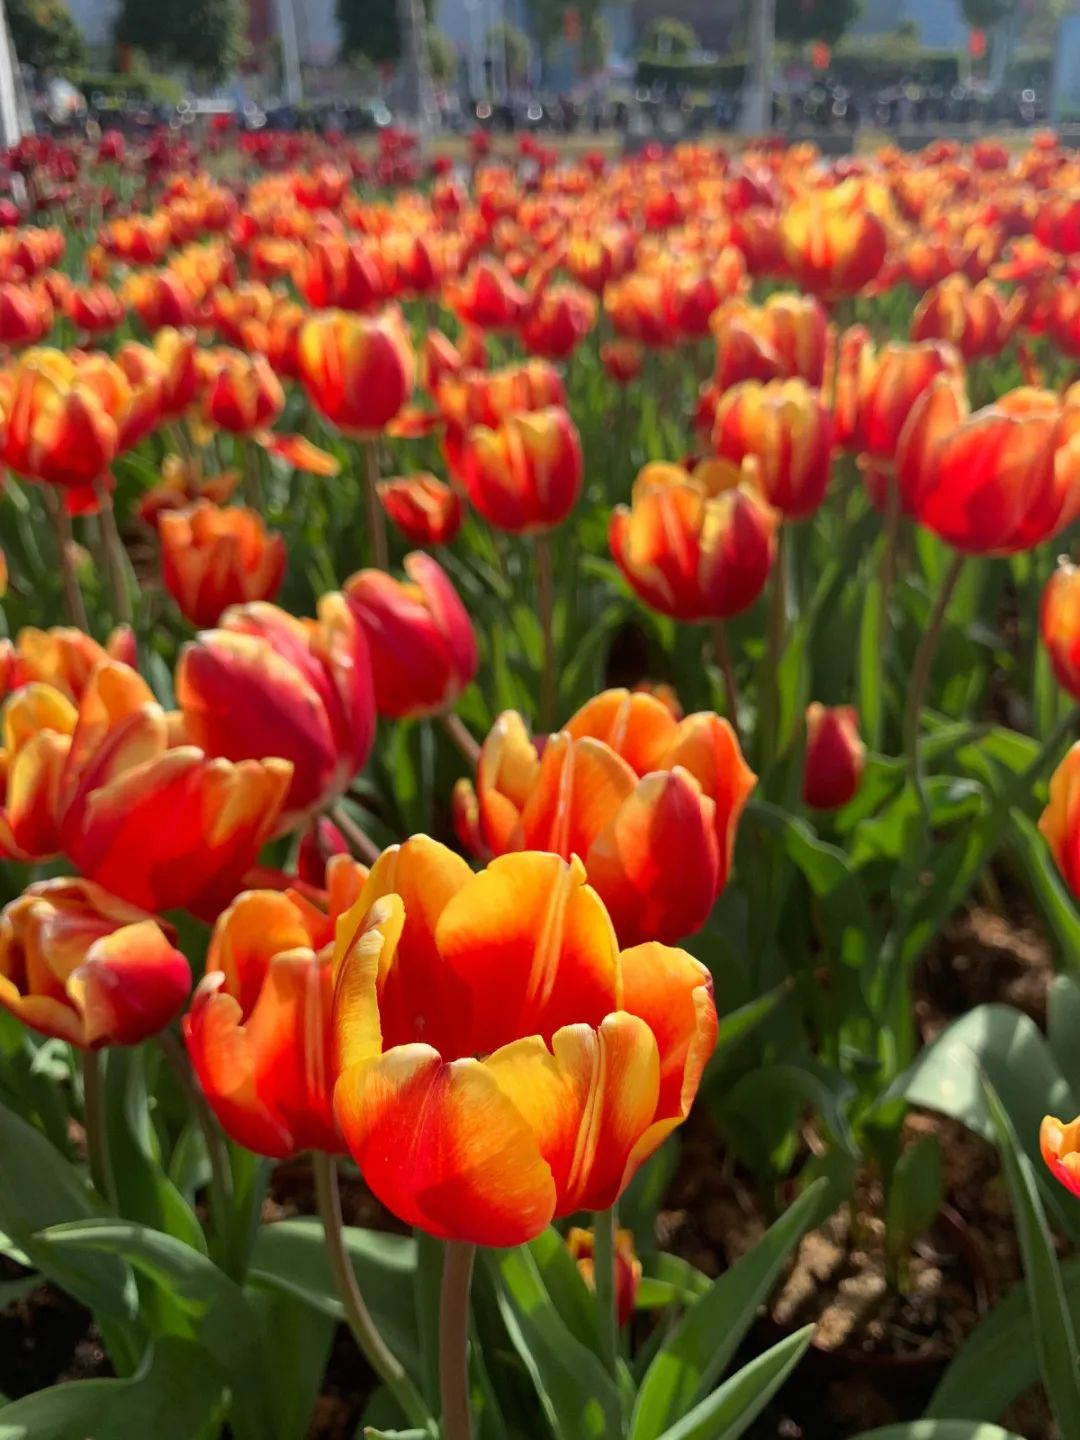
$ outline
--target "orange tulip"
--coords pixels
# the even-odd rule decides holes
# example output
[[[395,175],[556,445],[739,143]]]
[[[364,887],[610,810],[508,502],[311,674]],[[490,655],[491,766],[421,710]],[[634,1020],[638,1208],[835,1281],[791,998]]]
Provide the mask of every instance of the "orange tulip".
[[[77,628],[57,626],[46,630],[26,626],[18,632],[14,645],[8,639],[0,640],[0,700],[26,685],[44,683],[74,703],[78,702],[98,666],[111,658],[132,663],[134,658],[134,638],[128,626],[118,627],[110,636],[105,647]]]
[[[320,597],[317,619],[298,618],[264,601],[231,608],[221,617],[220,628],[203,633],[182,651],[176,674],[176,692],[187,732],[207,753],[242,762],[270,753],[290,761],[291,779],[278,829],[289,830],[309,814],[325,808],[340,796],[367,759],[375,734],[375,710],[368,648],[362,628],[340,592]]]
[[[448,284],[445,294],[446,301],[463,323],[490,331],[509,330],[517,325],[526,308],[527,298],[524,292],[516,285],[504,266],[497,261],[482,256],[473,263],[462,279]]]
[[[154,336],[152,348],[130,342],[117,351],[116,362],[134,386],[144,384],[151,375],[158,376],[161,385],[160,419],[167,422],[183,417],[199,400],[205,387],[205,375],[194,332],[165,327]]]
[[[663,279],[658,273],[636,270],[609,284],[604,291],[603,305],[618,335],[654,349],[666,348],[674,344],[677,336],[665,311]]]
[[[461,838],[494,855],[525,849],[549,849],[567,858],[580,855],[624,945],[654,938],[671,941],[694,932],[703,924],[729,876],[738,821],[755,782],[728,722],[704,711],[678,722],[666,704],[648,693],[610,690],[592,700],[540,748],[530,739],[521,716],[509,711],[500,717],[482,746],[474,796],[466,781],[455,799],[461,813],[475,810],[476,829]]]
[[[615,1287],[615,1305],[617,1321],[620,1327],[628,1325],[632,1317],[642,1274],[642,1265],[635,1252],[633,1231],[620,1228],[616,1231],[614,1253]],[[572,1226],[566,1233],[566,1245],[589,1289],[595,1288],[594,1259],[594,1231]]]
[[[46,292],[36,285],[32,287],[21,283],[0,282],[0,344],[16,347],[39,343],[53,326],[53,307]]]
[[[750,456],[757,462],[760,487],[768,501],[789,520],[805,519],[823,502],[831,469],[832,421],[819,393],[798,378],[764,383],[749,381],[736,385],[721,397],[716,409],[712,439],[716,452],[739,465]]]
[[[297,355],[298,375],[315,407],[343,433],[359,438],[376,435],[395,417],[413,391],[414,353],[398,312],[388,311],[377,317],[365,317],[332,310],[308,320],[300,331]]]
[[[916,402],[940,374],[948,377],[959,393],[963,394],[964,372],[958,353],[947,343],[935,341],[907,344],[889,341],[877,351],[863,327],[855,327],[844,334],[837,372],[834,412],[836,445],[881,460],[894,460],[902,430]]]
[[[5,749],[0,770],[7,783],[0,815],[0,853],[23,859],[43,859],[62,852],[89,878],[127,902],[153,912],[182,907],[207,915],[229,900],[273,828],[292,776],[289,762],[274,758],[232,765],[189,744],[154,699],[144,681],[127,666],[110,660],[96,669],[76,706],[48,684],[30,684],[9,697],[1,714]]]
[[[529,353],[551,359],[565,359],[575,350],[580,342],[593,328],[596,318],[596,301],[589,292],[573,285],[555,284],[544,288],[528,304],[521,319],[519,331],[523,345]]]
[[[239,474],[235,470],[204,477],[200,461],[195,459],[187,460],[177,455],[167,455],[161,464],[161,482],[145,491],[139,501],[137,514],[142,521],[156,529],[160,515],[165,512],[186,509],[196,501],[205,500],[217,505],[227,504],[239,482]]]
[[[1062,559],[1044,588],[1040,612],[1040,626],[1042,641],[1047,650],[1058,682],[1073,697],[1080,700],[1080,573],[1075,566]]]
[[[915,311],[911,331],[914,341],[938,339],[950,342],[967,359],[1000,354],[1012,334],[1014,326],[1014,311],[992,281],[986,280],[973,287],[963,274],[953,274],[948,276],[923,295]]]
[[[1040,1128],[1040,1147],[1043,1160],[1056,1179],[1074,1195],[1080,1197],[1080,1118],[1067,1123],[1048,1115],[1042,1120]]]
[[[379,482],[377,492],[385,513],[410,544],[424,546],[450,544],[458,534],[464,517],[464,508],[458,492],[426,471],[410,476],[393,477]]]
[[[465,365],[457,346],[440,330],[432,328],[425,332],[419,359],[419,384],[428,394],[434,396],[440,383],[445,376],[458,374]]]
[[[778,228],[779,243],[784,262],[802,289],[826,299],[857,293],[877,275],[884,262],[888,244],[887,233],[881,218],[868,207],[858,188],[845,185],[831,191],[816,191],[796,198],[781,212]]]
[[[212,626],[228,606],[249,601],[272,600],[283,582],[286,560],[284,541],[279,532],[267,530],[258,512],[244,507],[222,508],[202,499],[187,509],[163,511],[158,518],[163,583],[185,618],[198,627]]]
[[[164,1029],[183,1007],[192,986],[188,961],[171,943],[156,917],[123,901],[89,880],[63,877],[31,884],[22,896],[7,905],[0,916],[0,1004],[30,1028],[83,1048],[137,1044]]]
[[[265,430],[274,423],[284,406],[284,392],[276,375],[264,357],[225,347],[203,352],[199,358],[205,388],[202,397],[202,413],[210,423],[233,434],[252,435]]]
[[[321,908],[294,891],[249,891],[242,894],[217,919],[209,948],[206,972],[183,1023],[184,1037],[199,1083],[221,1125],[233,1139],[256,1153],[279,1159],[310,1148],[336,1154],[344,1149],[332,1111],[332,946],[337,919],[353,905],[367,878],[367,870],[345,856],[335,856],[328,865],[330,883],[326,906]]]
[[[733,616],[750,606],[763,589],[775,555],[775,533],[779,515],[763,500],[750,471],[749,476],[725,460],[705,460],[691,471],[676,465],[655,463],[645,466],[634,483],[631,507],[618,506],[613,513],[609,533],[611,553],[633,589],[651,608],[680,620],[700,620]]]
[[[376,707],[380,714],[395,718],[436,714],[451,708],[474,677],[477,666],[477,649],[471,621],[451,581],[433,558],[419,551],[405,556],[403,564],[409,582],[401,583],[383,571],[372,569],[359,571],[345,582],[344,593],[367,638],[373,672]]]
[[[853,707],[845,706],[828,708],[814,701],[806,711],[806,745],[802,793],[804,803],[819,810],[833,810],[847,804],[858,791],[865,760],[865,747],[858,733],[858,716]]]
[[[1039,821],[1039,829],[1046,841],[1063,878],[1074,895],[1080,896],[1080,741],[1071,747],[1051,778],[1049,788],[1049,802]]]
[[[1080,397],[1069,391],[1063,401],[1052,392],[1022,388],[1005,394],[998,402],[967,417],[964,404],[946,378],[940,378],[918,399],[904,428],[897,458],[897,474],[906,509],[922,524],[964,553],[1006,555],[1020,552],[1051,538],[1080,514]]]
[[[335,949],[336,1115],[345,1140],[373,1192],[396,1216],[438,1237],[512,1246],[538,1235],[554,1217],[613,1205],[639,1166],[685,1117],[718,1034],[708,971],[686,953],[653,943],[619,953],[607,914],[578,863],[535,852],[503,857],[475,876],[458,856],[421,836],[382,855],[355,906],[342,920]]]
[[[123,322],[126,313],[123,301],[108,285],[96,284],[73,288],[65,301],[65,312],[77,331],[95,335],[108,333],[118,328]]]
[[[608,374],[618,385],[627,386],[639,377],[643,369],[645,354],[643,347],[634,340],[621,338],[606,343],[600,347],[600,360]]]
[[[181,328],[198,325],[201,319],[201,306],[197,304],[184,281],[176,274],[167,270],[143,272],[130,276],[125,283],[123,293],[125,303],[135,311],[145,329],[153,333],[165,327]]]
[[[511,414],[494,429],[479,425],[472,426],[466,438],[462,463],[463,479],[470,502],[490,524],[511,533],[537,533],[562,523],[576,503],[581,489],[583,465],[579,435],[567,411],[555,406],[534,412]]]
[[[312,308],[362,312],[373,309],[385,299],[383,279],[376,257],[362,239],[350,240],[343,236],[329,233],[320,235],[310,241],[301,253],[295,276],[297,288]]]

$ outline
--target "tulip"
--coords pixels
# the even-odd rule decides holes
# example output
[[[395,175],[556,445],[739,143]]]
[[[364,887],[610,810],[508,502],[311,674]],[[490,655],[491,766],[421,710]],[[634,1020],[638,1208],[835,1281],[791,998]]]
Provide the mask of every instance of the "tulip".
[[[628,1325],[632,1317],[642,1274],[642,1265],[635,1252],[633,1231],[620,1228],[615,1233],[614,1260],[615,1304],[617,1323],[621,1327]],[[572,1226],[566,1234],[566,1245],[588,1287],[593,1290],[595,1284],[594,1269],[594,1231]]]
[[[608,285],[604,292],[603,305],[618,335],[653,349],[667,348],[674,344],[677,336],[665,311],[663,279],[658,273],[637,270]]]
[[[158,523],[163,581],[184,617],[197,627],[213,626],[228,606],[251,601],[273,600],[283,582],[286,560],[284,541],[279,532],[267,530],[258,511],[242,507],[222,508],[202,499],[187,509],[160,512]]]
[[[877,275],[884,262],[888,244],[886,228],[878,215],[868,208],[857,187],[847,184],[830,191],[815,191],[792,201],[779,216],[778,237],[783,260],[802,289],[826,299],[855,294]]]
[[[297,850],[296,875],[297,885],[323,891],[326,887],[328,865],[336,855],[350,856],[351,852],[348,842],[339,828],[325,816],[317,816],[304,830]]]
[[[631,508],[616,506],[608,533],[612,556],[634,590],[651,608],[683,621],[730,617],[749,607],[761,592],[773,564],[778,516],[762,498],[752,476],[725,460],[707,460],[690,471],[676,465],[653,463],[643,468],[633,485]]]
[[[1080,1118],[1067,1123],[1048,1115],[1042,1120],[1040,1128],[1040,1148],[1044,1162],[1057,1180],[1074,1195],[1080,1197]]]
[[[1048,653],[1058,683],[1080,702],[1080,573],[1074,565],[1062,559],[1044,588],[1040,612],[1040,626],[1042,641]]]
[[[338,1153],[344,1149],[332,1111],[332,946],[336,921],[356,901],[368,872],[344,855],[330,861],[331,882],[325,906],[316,906],[295,892],[249,891],[241,894],[216,922],[207,958],[207,969],[182,1024],[185,1041],[199,1083],[221,1125],[233,1140],[258,1154],[281,1159],[304,1149]]]
[[[419,356],[419,383],[422,389],[432,396],[436,395],[439,385],[444,377],[458,374],[464,366],[464,361],[458,349],[448,337],[440,330],[432,328],[426,331]]]
[[[914,341],[937,339],[950,342],[968,360],[983,356],[1000,354],[1010,337],[1014,327],[1014,312],[994,283],[987,280],[973,287],[963,274],[950,274],[922,296],[913,316],[911,334]]]
[[[625,386],[637,379],[643,369],[645,354],[643,347],[633,340],[623,338],[605,343],[600,349],[600,360],[608,374],[618,385]]]
[[[191,973],[185,957],[171,944],[160,921],[88,880],[64,877],[34,883],[0,915],[0,1005],[32,1029],[89,1050],[106,1045],[135,1045],[164,1029],[182,1009],[191,989]]]
[[[152,912],[182,907],[210,915],[231,897],[273,827],[289,786],[291,766],[276,757],[232,765],[191,745],[157,703],[145,682],[127,666],[110,660],[97,667],[76,706],[58,691],[42,683],[28,685],[8,698],[1,715],[5,750],[0,769],[7,782],[0,817],[0,853],[26,860],[65,854],[78,869],[121,899]]]
[[[295,277],[297,288],[311,307],[318,310],[333,309],[354,312],[373,310],[385,297],[383,279],[375,256],[362,240],[350,240],[336,234],[323,234],[312,240],[301,253],[301,258]]]
[[[414,358],[411,344],[397,311],[388,311],[374,318],[332,310],[308,320],[300,331],[297,355],[298,375],[315,407],[343,433],[358,438],[372,437],[384,429],[406,402],[413,388]]]
[[[865,747],[859,735],[857,712],[850,705],[828,708],[814,701],[806,711],[806,742],[802,796],[805,804],[819,810],[835,810],[845,805],[857,794],[865,761]]]
[[[312,813],[325,809],[342,794],[366,760],[375,734],[375,709],[368,647],[362,627],[342,595],[333,592],[319,598],[317,619],[299,619],[269,603],[258,602],[226,610],[217,629],[205,632],[184,648],[177,668],[176,693],[188,735],[209,754],[240,762],[269,754],[291,761],[291,780],[278,828],[290,830]]]
[[[152,334],[166,327],[182,328],[198,325],[201,319],[200,309],[185,283],[178,275],[166,270],[144,272],[130,276],[125,284],[123,293],[125,303],[136,312],[144,328]]]
[[[264,357],[224,347],[200,355],[200,362],[205,387],[202,398],[203,416],[212,424],[233,434],[251,435],[266,429],[276,420],[284,406],[284,394],[280,381]]]
[[[73,703],[78,703],[97,667],[112,658],[132,663],[134,657],[134,637],[128,627],[118,627],[110,636],[105,647],[81,630],[71,627],[56,626],[46,630],[26,626],[18,632],[14,645],[10,640],[0,640],[0,700],[22,687],[36,683],[44,683]]]
[[[378,482],[377,493],[387,516],[411,544],[421,546],[450,544],[459,532],[464,518],[464,507],[457,491],[426,471],[410,476],[395,477]]]
[[[523,345],[529,353],[551,359],[566,359],[592,329],[596,319],[596,301],[588,292],[576,286],[555,284],[544,288],[529,304],[520,323],[520,334]]]
[[[526,308],[527,298],[523,291],[516,285],[504,266],[497,261],[483,257],[475,261],[461,280],[447,285],[445,299],[463,323],[488,331],[510,330],[517,325]]]
[[[1049,802],[1039,821],[1039,829],[1046,841],[1061,875],[1074,895],[1080,896],[1080,741],[1071,747],[1051,777],[1049,788]]]
[[[422,836],[380,856],[357,903],[339,925],[335,955],[336,1119],[371,1191],[400,1219],[438,1237],[501,1246],[520,1244],[539,1234],[554,1218],[614,1204],[638,1167],[685,1117],[716,1039],[717,1023],[708,971],[685,952],[652,943],[619,952],[608,917],[578,862],[536,852],[502,857],[477,876],[453,853]]]
[[[549,849],[565,857],[580,855],[624,945],[654,938],[671,941],[694,932],[703,924],[729,876],[738,821],[755,781],[728,722],[704,711],[678,722],[666,704],[647,693],[610,690],[591,701],[540,748],[529,736],[519,714],[504,712],[485,740],[477,767],[475,795],[463,789],[454,797],[458,815],[476,818],[461,837],[477,851],[497,855],[524,849]]]
[[[104,334],[117,329],[123,322],[126,313],[123,300],[108,286],[101,283],[72,289],[65,302],[65,312],[77,331],[89,334]]]
[[[371,657],[376,708],[380,714],[395,718],[431,715],[450,709],[474,677],[477,666],[476,642],[470,619],[452,583],[434,559],[421,552],[411,552],[402,562],[410,583],[399,582],[381,570],[361,570],[346,581],[343,591],[366,636]]]
[[[577,501],[581,490],[583,463],[578,431],[566,410],[553,406],[541,411],[511,414],[495,428],[473,425],[466,438],[462,463],[464,483],[470,502],[491,525],[511,533],[534,533],[552,528],[565,520]]]
[[[799,378],[761,384],[750,380],[736,385],[721,397],[716,408],[712,439],[716,452],[739,465],[748,457],[756,459],[760,486],[768,502],[790,520],[807,519],[822,503],[831,473],[832,421],[819,393]]]
[[[121,347],[116,353],[116,361],[133,385],[141,384],[151,371],[159,375],[161,384],[160,417],[165,423],[183,417],[199,400],[205,387],[205,375],[194,332],[166,327],[155,334],[152,349],[132,342]]]
[[[894,460],[902,431],[916,401],[940,375],[947,376],[959,395],[963,394],[964,370],[958,353],[946,342],[928,341],[909,344],[889,342],[876,351],[866,331],[859,327],[844,333],[838,367],[834,408],[836,445],[881,460]]]
[[[0,344],[16,347],[39,343],[51,328],[53,321],[53,307],[46,292],[38,286],[0,282]]]
[[[160,483],[145,491],[140,498],[137,510],[139,519],[156,530],[160,516],[165,512],[186,509],[197,501],[208,501],[217,506],[225,506],[239,483],[239,472],[228,471],[215,475],[203,477],[201,464],[197,459],[186,460],[177,455],[167,455],[162,462]]]

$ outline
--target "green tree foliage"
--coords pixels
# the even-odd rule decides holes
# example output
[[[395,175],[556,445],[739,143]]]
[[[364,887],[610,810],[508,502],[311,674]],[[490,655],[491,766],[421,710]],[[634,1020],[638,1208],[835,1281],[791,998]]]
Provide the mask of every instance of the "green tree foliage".
[[[185,0],[181,3],[167,3],[163,0],[122,0],[114,30],[116,42],[141,51],[157,62],[190,68],[214,82],[227,76],[242,52],[242,0]]]
[[[60,70],[78,66],[84,61],[84,48],[81,36],[63,0],[7,0],[6,10],[12,39],[18,60],[39,69]]]
[[[862,0],[776,0],[776,34],[779,39],[801,44],[809,41],[820,40],[831,45],[841,38],[860,13]]]
[[[427,29],[427,43],[429,66],[432,79],[438,84],[449,85],[456,80],[459,66],[457,53],[449,39],[434,27],[429,25]]]
[[[685,22],[672,18],[659,18],[650,23],[643,36],[642,53],[652,56],[676,59],[684,57],[699,47],[699,39],[693,27]]]
[[[968,25],[974,28],[989,29],[1005,20],[1016,7],[1016,0],[963,0],[963,15]]]
[[[336,0],[335,12],[341,37],[341,55],[347,59],[362,57],[375,63],[394,62],[400,57],[400,39],[396,0]],[[428,26],[433,27],[437,12],[437,0],[424,0],[423,6]]]
[[[531,43],[528,36],[516,25],[508,22],[495,25],[488,32],[486,38],[486,52],[494,55],[505,52],[507,74],[512,83],[521,83],[527,78],[531,49]]]

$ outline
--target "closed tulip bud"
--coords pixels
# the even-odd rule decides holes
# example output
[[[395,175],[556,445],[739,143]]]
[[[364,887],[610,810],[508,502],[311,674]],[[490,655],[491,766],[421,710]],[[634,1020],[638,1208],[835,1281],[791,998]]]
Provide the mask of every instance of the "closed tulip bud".
[[[362,240],[349,240],[340,235],[324,234],[310,240],[301,254],[295,277],[297,289],[312,308],[363,312],[375,308],[385,297],[383,278],[375,255]]]
[[[330,883],[324,904],[316,904],[294,892],[250,891],[241,894],[216,922],[208,953],[206,974],[183,1021],[184,1038],[199,1083],[221,1125],[233,1140],[258,1154],[280,1159],[309,1148],[335,1154],[344,1149],[334,1120],[331,1009],[333,989],[331,958],[336,923],[355,901],[366,880],[367,870],[342,854],[329,861]]]
[[[163,581],[184,617],[197,627],[213,626],[227,607],[245,602],[274,599],[284,576],[286,560],[284,541],[279,532],[267,530],[258,512],[244,507],[221,508],[204,499],[185,509],[162,512],[157,519]]]
[[[214,351],[204,352],[200,358],[205,386],[202,397],[202,414],[211,424],[234,434],[251,435],[266,429],[276,420],[284,406],[284,394],[280,382],[264,357],[222,347]]]
[[[153,333],[165,327],[184,328],[198,325],[201,318],[200,310],[183,279],[169,271],[149,271],[130,276],[124,284],[123,297],[126,305],[135,311],[145,330]]]
[[[992,281],[987,280],[973,286],[963,274],[950,274],[922,296],[913,316],[911,334],[914,341],[937,339],[950,342],[965,359],[1000,354],[1014,330],[1014,311]]]
[[[47,334],[53,324],[53,307],[47,294],[37,287],[0,281],[0,344],[14,348],[37,343]]]
[[[578,862],[535,852],[502,857],[475,876],[460,857],[422,836],[380,856],[356,904],[339,926],[335,957],[335,1113],[349,1149],[375,1195],[399,1218],[435,1236],[500,1246],[520,1244],[539,1234],[554,1218],[613,1205],[640,1164],[685,1117],[716,1039],[717,1022],[707,970],[684,952],[653,943],[619,952],[607,915]],[[422,1131],[427,1144],[401,1144]]]
[[[449,545],[459,532],[464,516],[464,508],[459,493],[426,471],[418,474],[391,478],[379,482],[377,489],[380,501],[388,517],[410,544],[421,546]]]
[[[645,356],[644,348],[634,340],[624,338],[606,342],[600,349],[600,359],[608,375],[619,385],[626,386],[633,382],[642,372]]]
[[[179,1014],[191,990],[191,973],[186,959],[170,942],[162,922],[86,879],[63,877],[31,884],[23,895],[6,906],[0,918],[0,1004],[30,1028],[88,1050],[107,1045],[136,1045],[164,1029]]]
[[[327,882],[327,867],[335,856],[351,856],[349,843],[338,827],[325,814],[314,818],[304,830],[298,846],[296,868],[297,880],[308,887],[321,891],[325,890]]]
[[[530,740],[521,717],[510,711],[501,716],[484,743],[476,773],[475,824],[470,818],[474,803],[463,789],[454,799],[463,834],[476,833],[485,852],[496,855],[522,849],[546,849],[583,858],[590,881],[605,903],[623,945],[654,937],[669,941],[692,933],[702,925],[729,876],[737,824],[755,782],[729,723],[705,711],[678,722],[666,704],[651,695],[612,689],[591,701],[540,748]]]
[[[832,457],[832,419],[818,392],[799,379],[760,383],[751,381],[738,384],[721,396],[716,407],[712,439],[716,452],[739,465],[750,456],[756,460],[759,484],[768,502],[790,520],[806,519],[822,504],[828,484]]]
[[[515,328],[527,306],[527,296],[513,280],[505,267],[497,261],[484,257],[475,261],[462,279],[447,286],[446,297],[448,303],[463,323],[487,331],[503,331]]]
[[[619,336],[636,341],[650,348],[657,349],[670,347],[676,342],[677,335],[665,309],[664,298],[664,281],[659,273],[637,270],[609,284],[604,291],[603,306]]]
[[[1046,841],[1060,873],[1074,896],[1080,897],[1080,742],[1072,746],[1052,776],[1049,787],[1049,802],[1039,821],[1039,829]]]
[[[238,762],[263,755],[281,756],[292,763],[292,777],[278,829],[289,830],[309,814],[323,810],[342,794],[366,760],[375,734],[375,710],[368,647],[361,626],[343,596],[333,592],[319,598],[317,619],[299,619],[271,604],[259,602],[226,610],[217,629],[205,632],[183,650],[176,674],[176,693],[188,735],[208,753]]]
[[[510,414],[496,429],[475,425],[467,434],[462,463],[464,483],[470,502],[491,525],[511,533],[534,533],[550,529],[564,521],[578,500],[582,483],[583,465],[580,441],[575,425],[565,410],[554,406],[536,412]]]
[[[784,262],[802,289],[827,300],[857,293],[877,275],[885,260],[889,240],[882,220],[867,205],[858,185],[847,183],[831,191],[815,191],[792,201],[779,215],[778,238]]]
[[[414,358],[409,338],[397,313],[389,310],[379,317],[366,317],[333,311],[309,319],[300,332],[297,360],[299,376],[311,400],[322,415],[344,433],[359,438],[376,435],[386,427],[409,398],[413,388]]]
[[[458,374],[464,366],[464,361],[458,349],[448,337],[440,330],[432,328],[426,331],[419,356],[419,383],[422,389],[432,396],[436,394],[439,386],[444,377]]]
[[[105,334],[117,329],[124,319],[126,311],[122,300],[108,285],[97,284],[73,288],[65,301],[65,312],[77,331],[92,335]]]
[[[345,595],[366,636],[371,657],[376,707],[380,714],[394,718],[435,714],[453,707],[462,691],[473,680],[478,662],[472,623],[452,583],[435,560],[419,551],[407,555],[402,563],[409,580],[404,584],[382,571],[371,569],[358,572],[345,582]]]
[[[184,417],[199,400],[205,387],[205,376],[194,332],[166,327],[155,334],[151,348],[133,343],[122,346],[117,352],[116,361],[133,385],[142,384],[150,373],[157,375],[161,382],[160,418],[164,423]]]
[[[1075,1196],[1080,1197],[1080,1117],[1068,1123],[1047,1115],[1042,1121],[1040,1128],[1040,1147],[1043,1160],[1054,1177]]]
[[[890,342],[876,350],[866,331],[857,326],[843,335],[837,372],[834,411],[836,445],[879,460],[894,460],[901,434],[916,401],[940,376],[946,376],[959,395],[963,395],[964,371],[958,354],[947,342],[929,341],[909,344]]]
[[[592,329],[596,319],[596,301],[590,293],[576,286],[556,284],[544,288],[529,303],[523,314],[519,331],[523,345],[529,353],[551,359],[565,359],[573,352],[581,341]]]
[[[853,707],[843,706],[828,708],[814,701],[806,711],[806,741],[802,795],[804,803],[819,810],[834,810],[846,805],[858,791],[865,760],[865,747],[859,735],[857,714]]]
[[[642,1265],[635,1252],[633,1231],[620,1228],[615,1233],[614,1259],[615,1307],[617,1322],[620,1327],[627,1327],[633,1315],[642,1273]],[[595,1290],[594,1255],[594,1231],[572,1226],[566,1234],[566,1245],[588,1287]]]
[[[1062,559],[1043,590],[1040,614],[1040,626],[1042,641],[1050,657],[1055,676],[1062,687],[1080,702],[1080,573],[1075,566]]]
[[[633,589],[651,608],[677,619],[694,620],[730,617],[749,607],[762,591],[773,562],[778,514],[764,501],[750,471],[745,473],[725,460],[706,460],[690,471],[676,465],[654,463],[644,467],[634,484],[631,507],[616,506],[608,533],[612,554]]]
[[[829,327],[827,310],[815,296],[782,291],[768,297],[761,309],[762,320],[772,347],[781,362],[781,375],[801,378],[812,386],[820,386],[824,383],[829,343]]]

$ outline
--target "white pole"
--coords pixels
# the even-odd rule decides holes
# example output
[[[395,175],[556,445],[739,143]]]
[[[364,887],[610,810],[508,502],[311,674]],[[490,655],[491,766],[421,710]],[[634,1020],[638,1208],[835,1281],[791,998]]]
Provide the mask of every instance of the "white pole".
[[[289,105],[299,104],[303,99],[303,88],[294,0],[277,0],[279,29],[283,67],[284,98]]]
[[[17,62],[9,31],[4,0],[0,0],[0,138],[5,148],[15,145],[24,132],[18,99],[18,90],[15,69]]]
[[[773,56],[775,36],[775,0],[755,0],[751,20],[749,65],[743,88],[741,128],[743,134],[763,134],[772,127]]]

